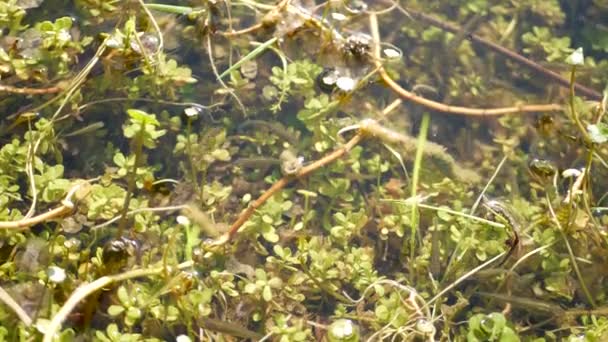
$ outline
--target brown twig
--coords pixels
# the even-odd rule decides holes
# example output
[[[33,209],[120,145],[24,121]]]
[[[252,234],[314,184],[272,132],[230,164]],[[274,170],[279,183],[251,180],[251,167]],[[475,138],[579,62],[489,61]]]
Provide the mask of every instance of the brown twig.
[[[64,216],[73,211],[75,205],[71,199],[74,195],[78,201],[88,194],[89,189],[85,188],[81,193],[77,193],[83,185],[88,185],[88,182],[84,182],[76,185],[71,188],[59,207],[30,218],[25,218],[15,221],[10,221],[6,222],[0,221],[0,229],[4,229],[23,230],[35,225],[41,223]]]
[[[468,33],[467,37],[472,41],[497,53],[498,53],[515,62],[530,68],[535,71],[553,80],[563,87],[570,88],[570,81],[554,71],[550,70],[535,62],[521,55],[502,46],[481,37],[477,35]],[[456,34],[462,33],[462,28],[448,22],[443,19],[439,19],[424,13],[416,11],[406,7],[406,12],[413,18],[434,26],[446,31]],[[575,83],[574,86],[579,93],[584,95],[593,100],[598,101],[602,101],[602,94],[581,84]]]
[[[29,95],[52,94],[60,92],[64,89],[60,86],[56,86],[45,88],[32,88],[26,87],[20,88],[12,86],[6,85],[0,85],[0,92],[7,92],[16,94]]]
[[[344,156],[364,138],[365,134],[360,131],[354,136],[344,145],[323,157],[308,165],[303,167],[299,172],[294,175],[285,176],[276,182],[242,212],[234,223],[230,226],[229,231],[216,241],[217,244],[222,244],[228,242],[233,239],[242,225],[247,222],[257,209],[261,206],[271,197],[294,180],[304,178],[318,169],[327,165]],[[402,103],[400,99],[394,101],[382,111],[381,115],[385,116],[395,109]]]
[[[1,286],[0,289],[0,301],[9,307],[19,318],[27,327],[31,326],[33,322],[32,318],[29,315],[10,295],[9,293],[5,291]]]
[[[264,16],[260,22],[253,25],[249,27],[236,31],[232,30],[227,32],[220,32],[220,34],[225,37],[233,37],[254,32],[264,27],[267,27],[276,24],[283,16],[282,12],[288,7],[291,0],[283,0],[269,11]]]
[[[460,115],[477,116],[496,116],[514,113],[549,111],[559,111],[563,110],[563,106],[556,104],[528,105],[518,105],[509,107],[495,108],[473,108],[457,106],[452,106],[424,98],[406,90],[391,78],[382,65],[380,57],[380,41],[377,18],[373,12],[369,14],[371,32],[374,42],[374,46],[373,50],[375,62],[381,79],[396,93],[402,98],[441,112]]]
[[[60,330],[63,323],[78,304],[97,291],[111,284],[131,279],[158,275],[168,270],[164,267],[150,267],[152,268],[130,270],[119,274],[101,277],[90,283],[83,283],[77,287],[45,327],[44,333],[43,342],[50,342],[55,340],[57,336],[57,332]],[[193,261],[187,261],[174,266],[178,269],[182,270],[193,267]]]
[[[62,203],[62,205],[45,213],[29,218],[24,219],[16,221],[0,222],[0,229],[12,229],[21,230],[26,229],[37,224],[51,220],[56,218],[61,217],[67,214],[73,210],[73,206],[71,207]]]
[[[240,30],[235,31],[219,32],[222,36],[227,37],[233,37],[245,34],[248,34],[253,32],[263,27],[265,25],[261,22]]]
[[[339,148],[322,158],[302,168],[296,175],[290,176],[285,176],[276,182],[257,199],[244,211],[239,216],[235,222],[231,226],[228,232],[228,241],[232,239],[236,234],[238,230],[253,214],[257,209],[261,206],[271,197],[294,180],[304,178],[317,169],[327,165],[340,158],[346,154],[363,139],[363,134],[357,133],[354,137],[349,140],[345,145]]]

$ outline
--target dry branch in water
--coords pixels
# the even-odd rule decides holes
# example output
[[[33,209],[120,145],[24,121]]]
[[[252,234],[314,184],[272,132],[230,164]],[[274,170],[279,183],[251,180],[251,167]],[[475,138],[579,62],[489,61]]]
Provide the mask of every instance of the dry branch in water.
[[[375,13],[369,13],[370,25],[370,29],[373,40],[373,52],[375,63],[381,78],[394,92],[402,98],[432,109],[438,111],[451,114],[473,116],[496,116],[517,113],[523,113],[547,111],[562,111],[564,107],[558,104],[526,105],[518,105],[510,107],[496,108],[473,108],[457,106],[451,106],[424,98],[406,90],[393,80],[383,67],[380,56],[380,38],[377,18]]]
[[[60,86],[56,86],[45,88],[36,88],[22,87],[22,88],[6,85],[0,85],[0,92],[5,92],[17,94],[28,95],[52,94],[60,92],[64,89]]]
[[[74,202],[72,201],[72,197],[76,196],[77,201],[85,197],[88,193],[89,189],[87,188],[81,190],[81,186],[90,184],[87,181],[76,185],[71,188],[65,198],[61,201],[61,205],[56,208],[49,211],[30,218],[25,218],[15,221],[4,222],[0,221],[0,229],[4,229],[23,230],[35,225],[65,216],[73,211],[75,206]]]
[[[216,246],[231,241],[237,233],[240,227],[254,214],[255,210],[261,206],[276,193],[295,180],[303,178],[314,172],[314,171],[331,163],[345,155],[354,147],[363,140],[366,134],[360,131],[354,136],[344,145],[323,157],[308,165],[303,167],[299,172],[294,175],[287,175],[276,182],[242,212],[236,220],[230,227],[228,232],[215,241]],[[386,116],[401,104],[402,100],[395,100],[382,111],[381,115]]]
[[[562,87],[570,89],[570,81],[557,73],[544,67],[541,65],[521,55],[502,46],[471,33],[465,32],[467,38],[476,43],[504,56],[509,59],[530,68],[552,80]],[[413,18],[437,27],[445,31],[455,34],[463,33],[463,29],[427,14],[407,8],[406,12]],[[575,90],[595,101],[602,101],[603,95],[596,91],[578,83],[574,83]]]

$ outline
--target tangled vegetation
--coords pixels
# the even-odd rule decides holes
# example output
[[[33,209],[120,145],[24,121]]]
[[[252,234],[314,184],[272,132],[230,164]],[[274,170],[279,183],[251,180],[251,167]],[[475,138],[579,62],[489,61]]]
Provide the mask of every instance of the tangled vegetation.
[[[150,2],[143,0],[4,0],[0,10],[0,340],[13,341],[216,341],[256,340],[289,341],[604,341],[608,339],[608,205],[608,125],[605,116],[608,100],[608,32],[602,18],[608,17],[607,1],[512,0],[414,1],[206,0]]]

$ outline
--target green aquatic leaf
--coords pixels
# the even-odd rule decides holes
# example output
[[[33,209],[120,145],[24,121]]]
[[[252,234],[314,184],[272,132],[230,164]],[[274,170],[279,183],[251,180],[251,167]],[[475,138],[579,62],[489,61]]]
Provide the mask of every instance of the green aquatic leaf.
[[[118,305],[110,305],[112,306],[108,307],[108,314],[111,316],[117,316],[121,314],[125,311],[125,307]]]
[[[587,131],[592,142],[599,144],[605,143],[608,139],[608,125],[604,123],[600,123],[596,124],[591,124],[587,126]]]
[[[580,47],[577,49],[571,54],[566,58],[566,63],[567,63],[573,66],[579,66],[584,65],[584,59],[583,48]]]

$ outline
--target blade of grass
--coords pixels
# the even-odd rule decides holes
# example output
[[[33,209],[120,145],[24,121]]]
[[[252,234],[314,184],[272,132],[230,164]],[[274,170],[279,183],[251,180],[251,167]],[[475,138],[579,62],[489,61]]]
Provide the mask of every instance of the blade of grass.
[[[499,163],[496,168],[493,174],[484,187],[471,209],[470,214],[471,216],[476,217],[472,215],[474,215],[485,193],[489,187],[495,180],[507,159],[506,154]],[[462,240],[457,243],[457,244],[450,256],[444,274],[444,278],[448,275],[455,260],[460,259],[465,255],[468,249],[466,249],[458,255],[461,248]],[[503,226],[499,228],[505,228],[504,224]]]
[[[174,14],[187,15],[192,13],[195,12],[195,9],[191,7],[187,6],[179,6],[163,4],[153,3],[149,3],[144,6],[151,10],[155,10],[161,12],[169,13]]]
[[[453,215],[463,217],[475,221],[479,222],[484,223],[493,227],[500,228],[505,228],[505,225],[501,223],[492,221],[479,217],[461,212],[453,210],[448,208],[440,207],[422,203],[417,204],[418,207],[433,210],[440,212],[445,212]],[[402,204],[406,205],[410,205],[407,200],[382,199],[382,201]]]
[[[429,300],[427,302],[423,308],[427,307],[440,298],[445,294],[450,291],[454,288],[459,284],[473,275],[489,265],[498,260],[506,254],[506,252],[502,252],[492,258],[488,260],[482,264],[474,268],[460,277],[442,290]]]
[[[244,63],[258,56],[278,40],[278,37],[273,37],[260,45],[249,53],[236,63],[230,67],[221,74],[219,76],[220,79],[224,78],[224,77],[240,67]]]
[[[400,153],[399,153],[394,149],[388,145],[389,144],[383,143],[384,147],[387,148],[399,162],[402,169],[404,173],[406,181],[409,181],[409,175],[406,167],[405,166],[403,159]]]
[[[166,268],[162,267],[153,267],[145,269],[135,269],[114,275],[101,277],[90,283],[84,283],[75,289],[66,301],[49,322],[44,332],[43,342],[51,342],[55,340],[57,332],[60,330],[64,322],[76,306],[89,296],[99,290],[111,284],[134,278],[154,276],[166,271]],[[180,270],[186,269],[193,266],[193,261],[188,261],[174,266]]]
[[[493,182],[502,168],[504,164],[507,159],[507,155],[505,155],[500,162],[496,168],[495,171],[488,182],[486,184],[477,198],[474,204],[471,209],[471,215],[473,215],[477,209],[485,193],[489,187]]]
[[[426,142],[430,119],[430,115],[426,112],[422,118],[417,144],[417,148],[413,171],[411,193],[411,198],[416,198],[417,194],[417,188],[420,176],[424,146]],[[416,237],[419,223],[418,206],[418,201],[412,201],[411,206],[411,226],[410,249],[410,265],[411,267],[410,272],[413,277],[414,274],[414,264]],[[404,246],[405,248],[405,241]]]
[[[0,289],[0,301],[13,310],[13,311],[26,326],[31,326],[33,322],[32,318],[29,315],[10,295],[9,293],[5,291],[1,286]]]
[[[574,253],[562,226],[557,217],[554,210],[549,197],[546,194],[546,201],[552,218],[567,248],[568,253],[574,270],[584,294],[587,300],[592,307],[595,308],[596,304],[583,278],[575,258]]]

